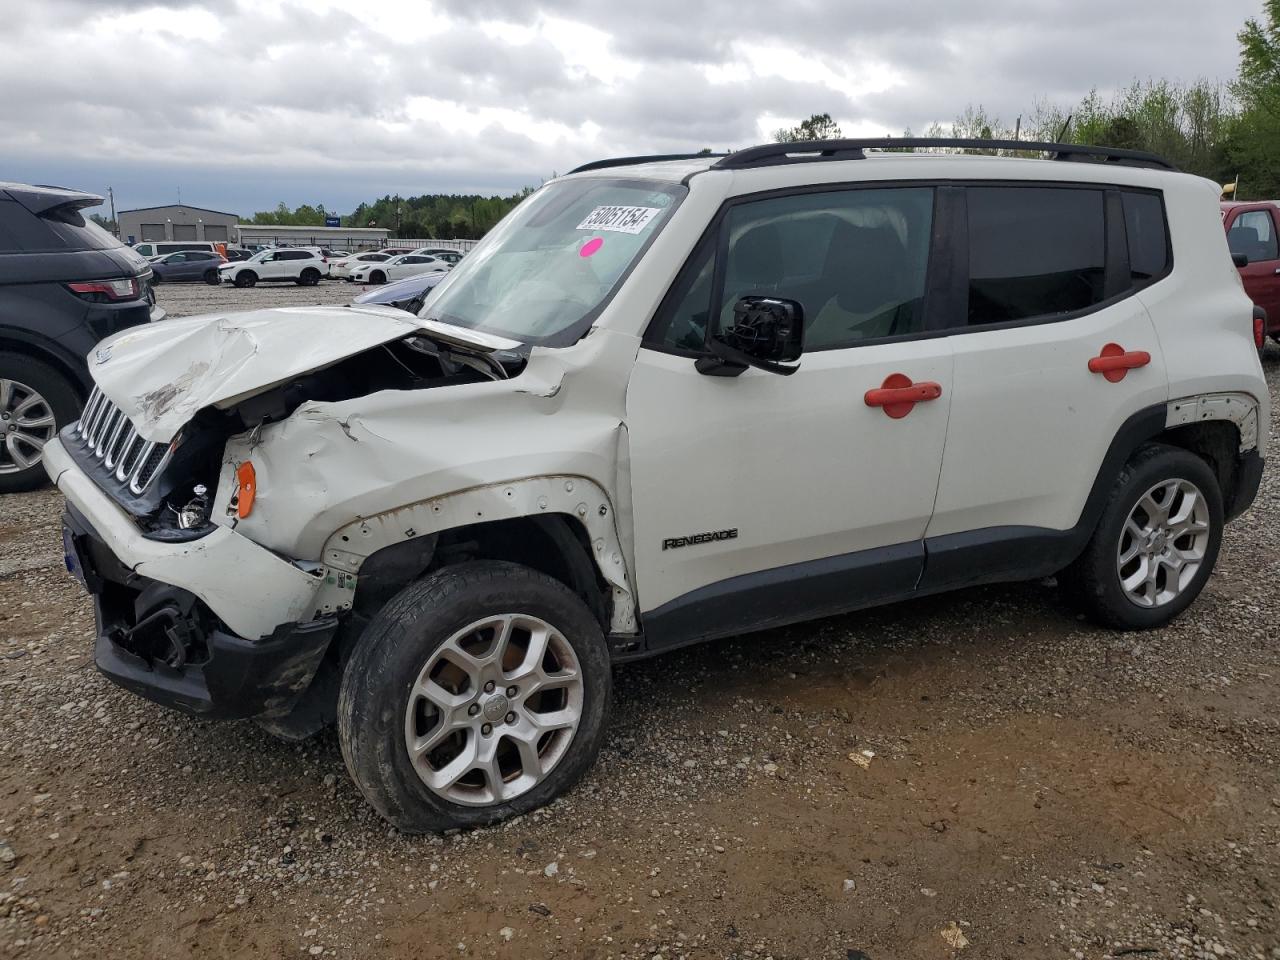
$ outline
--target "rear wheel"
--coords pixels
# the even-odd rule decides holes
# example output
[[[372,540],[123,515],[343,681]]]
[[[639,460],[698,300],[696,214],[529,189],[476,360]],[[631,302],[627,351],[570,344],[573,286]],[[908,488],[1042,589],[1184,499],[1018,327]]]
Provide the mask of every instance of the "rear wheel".
[[[318,271],[312,268],[307,268],[301,274],[297,282],[298,285],[314,286],[317,285],[320,279],[320,275]]]
[[[487,824],[532,811],[567,790],[593,762],[602,741],[610,697],[610,663],[601,628],[582,600],[564,585],[537,571],[511,563],[484,560],[446,568],[401,590],[370,622],[344,669],[338,708],[339,738],[346,766],[367,800],[385,818],[404,832],[436,831]]]
[[[253,271],[242,271],[236,275],[234,282],[235,286],[241,288],[254,287],[259,279]]]
[[[207,270],[203,276],[204,282],[209,285],[220,285],[220,278],[219,273],[215,270]]]
[[[44,483],[48,478],[41,463],[44,445],[55,436],[61,427],[75,420],[79,413],[80,401],[70,382],[54,368],[23,354],[0,353],[0,494],[32,489]]]
[[[1150,444],[1139,449],[1118,476],[1096,530],[1081,556],[1064,572],[1063,581],[1089,615],[1102,624],[1119,629],[1146,629],[1165,625],[1188,607],[1200,593],[1213,568],[1219,551],[1224,520],[1221,491],[1215,474],[1203,460],[1183,449],[1160,444]]]

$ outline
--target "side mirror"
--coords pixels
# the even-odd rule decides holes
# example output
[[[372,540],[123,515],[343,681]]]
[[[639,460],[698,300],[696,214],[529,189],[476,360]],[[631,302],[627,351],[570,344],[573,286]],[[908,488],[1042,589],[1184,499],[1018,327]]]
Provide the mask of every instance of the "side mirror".
[[[1231,256],[1234,265],[1238,268],[1242,268],[1248,265],[1249,261],[1247,254],[1236,252],[1232,252]]]
[[[711,332],[706,345],[714,356],[698,359],[696,367],[700,373],[722,376],[738,376],[749,366],[782,375],[791,375],[799,368],[795,363],[803,353],[803,308],[797,301],[763,296],[744,296],[734,306],[733,324],[724,330]]]

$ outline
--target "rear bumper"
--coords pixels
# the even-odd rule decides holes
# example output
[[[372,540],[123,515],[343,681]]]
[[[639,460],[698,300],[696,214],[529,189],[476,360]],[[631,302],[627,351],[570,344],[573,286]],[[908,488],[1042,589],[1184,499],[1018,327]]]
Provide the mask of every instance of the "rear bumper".
[[[83,514],[69,505],[63,519],[68,567],[80,577],[93,596],[96,618],[95,663],[105,676],[134,693],[165,706],[197,716],[224,719],[280,716],[288,713],[314,679],[338,625],[335,616],[322,617],[305,623],[283,625],[264,638],[250,641],[229,631],[193,593],[138,575],[121,563]]]

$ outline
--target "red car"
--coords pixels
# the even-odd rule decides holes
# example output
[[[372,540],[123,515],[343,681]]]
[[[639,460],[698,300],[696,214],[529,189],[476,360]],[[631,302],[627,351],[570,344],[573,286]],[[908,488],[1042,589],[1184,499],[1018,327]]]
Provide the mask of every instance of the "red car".
[[[1277,229],[1280,224],[1280,207],[1273,201],[1221,202],[1223,222],[1230,251],[1236,257],[1244,287],[1254,304],[1266,313],[1261,321],[1265,334],[1280,342],[1280,246]],[[1240,258],[1246,258],[1242,266]]]

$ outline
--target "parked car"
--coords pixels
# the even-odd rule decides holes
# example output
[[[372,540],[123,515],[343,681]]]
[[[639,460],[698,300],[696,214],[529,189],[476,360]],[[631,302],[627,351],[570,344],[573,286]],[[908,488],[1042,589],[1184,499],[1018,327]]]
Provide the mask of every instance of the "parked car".
[[[241,248],[231,247],[227,247],[224,254],[228,262],[237,262],[249,259],[253,255],[255,251]]]
[[[218,268],[220,280],[241,287],[251,287],[260,282],[293,282],[299,285],[316,285],[328,272],[328,266],[320,249],[312,247],[293,247],[289,248],[275,248],[264,250],[243,261],[223,264]]]
[[[1225,526],[1255,499],[1268,440],[1270,396],[1252,340],[1251,309],[1220,233],[1215,186],[1140,152],[1059,144],[898,138],[761,145],[724,156],[598,161],[549,182],[525,200],[429,296],[417,317],[375,305],[261,311],[145,328],[108,341],[86,415],[45,447],[47,467],[65,495],[68,565],[95,595],[98,669],[136,693],[201,717],[255,717],[275,731],[300,736],[333,718],[346,765],[370,805],[402,831],[435,831],[485,824],[530,812],[567,790],[593,761],[609,715],[611,665],[708,640],[972,585],[1056,576],[1083,612],[1112,629],[1166,625],[1194,601],[1213,570]],[[924,154],[928,148],[1041,149],[1055,160]]]
[[[1229,247],[1236,260],[1245,291],[1263,313],[1259,316],[1258,349],[1262,348],[1265,335],[1280,343],[1280,246],[1278,242],[1277,225],[1280,221],[1280,209],[1273,201],[1221,202],[1222,219]]]
[[[151,258],[150,262],[153,273],[153,283],[191,281],[202,281],[216,286],[220,281],[218,269],[222,264],[227,263],[228,259],[220,254],[203,251],[184,251]]]
[[[432,271],[449,271],[450,265],[444,261],[430,256],[415,254],[407,254],[393,257],[383,263],[369,262],[360,263],[349,269],[349,277],[353,282],[375,284],[380,284]]]
[[[443,271],[434,271],[429,273],[421,274],[373,288],[355,297],[353,302],[357,304],[381,304],[414,313],[420,309],[428,293],[438,285],[448,273]]]
[[[380,252],[368,252],[328,261],[329,276],[334,279],[350,280],[350,271],[361,264],[376,263],[384,263],[396,255]]]
[[[457,250],[442,248],[424,247],[413,251],[414,254],[431,256],[444,261],[453,267],[462,260],[463,254]]]
[[[155,307],[150,287],[151,270],[146,261],[83,215],[84,210],[102,204],[102,197],[62,188],[0,182],[0,494],[29,489],[48,480],[41,464],[43,448],[62,426],[75,422],[92,385],[85,359],[101,338],[164,316],[164,311]]]
[[[219,245],[212,242],[196,241],[145,241],[133,244],[134,251],[144,258],[148,259],[172,253],[193,250],[217,253]]]

